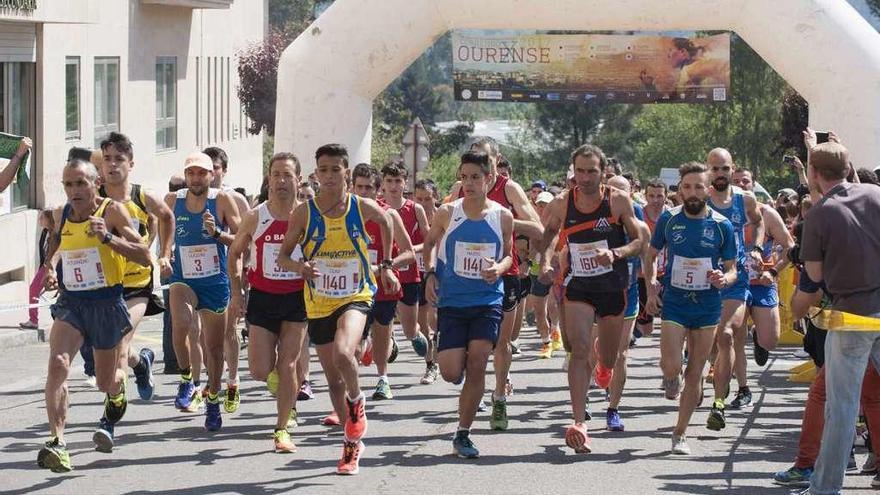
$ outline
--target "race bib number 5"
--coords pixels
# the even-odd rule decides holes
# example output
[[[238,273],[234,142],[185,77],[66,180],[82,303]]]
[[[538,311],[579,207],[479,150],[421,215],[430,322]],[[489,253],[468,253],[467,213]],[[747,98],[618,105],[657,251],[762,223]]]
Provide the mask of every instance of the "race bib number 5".
[[[455,274],[461,277],[471,279],[482,279],[481,273],[486,263],[485,258],[495,259],[497,248],[497,244],[493,243],[470,243],[457,241],[455,245],[455,255],[454,270]]]
[[[106,282],[99,252],[97,248],[84,249],[67,251],[61,251],[64,288],[70,291],[82,291],[98,289],[106,286]]]
[[[299,273],[286,271],[281,268],[277,263],[281,247],[281,243],[263,243],[263,257],[262,261],[263,275],[266,279],[275,280],[297,280],[302,278]],[[298,261],[303,260],[303,255],[301,246],[297,244],[294,249],[291,255],[291,259]]]
[[[608,246],[607,241],[601,240],[590,243],[570,243],[571,264],[573,277],[593,277],[612,272],[613,270],[612,266],[603,266],[599,264],[596,258],[599,249],[607,250]]]
[[[204,278],[219,274],[221,270],[218,251],[216,244],[202,244],[204,245],[186,246],[180,246],[182,272],[185,279],[193,279]]]
[[[708,280],[708,273],[713,270],[711,258],[687,258],[679,256],[675,256],[673,260],[671,285],[676,288],[689,291],[706,290],[710,288],[710,284]]]
[[[319,275],[315,280],[315,284],[314,288],[318,295],[330,298],[343,298],[350,297],[358,293],[360,289],[360,265],[357,259],[330,260],[316,259],[316,265]]]

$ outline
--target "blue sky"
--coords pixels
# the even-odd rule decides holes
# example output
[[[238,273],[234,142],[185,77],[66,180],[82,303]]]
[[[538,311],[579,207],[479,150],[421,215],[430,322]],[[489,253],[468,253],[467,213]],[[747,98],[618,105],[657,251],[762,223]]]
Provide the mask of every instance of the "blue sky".
[[[879,32],[880,30],[880,19],[876,16],[872,15],[870,8],[865,0],[848,0],[848,2],[868,20]]]

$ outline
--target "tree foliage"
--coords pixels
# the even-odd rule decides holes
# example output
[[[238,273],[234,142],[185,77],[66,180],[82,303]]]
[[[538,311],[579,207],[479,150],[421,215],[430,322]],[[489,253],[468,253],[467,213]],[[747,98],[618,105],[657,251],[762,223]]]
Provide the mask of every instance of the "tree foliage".
[[[880,16],[880,0],[866,0],[872,12],[875,16]]]
[[[278,70],[279,61],[283,51],[293,39],[291,33],[282,31],[275,31],[268,34],[262,42],[247,47],[238,54],[238,70],[240,82],[237,92],[245,113],[249,120],[247,131],[252,134],[259,134],[264,129],[270,136],[274,136]]]

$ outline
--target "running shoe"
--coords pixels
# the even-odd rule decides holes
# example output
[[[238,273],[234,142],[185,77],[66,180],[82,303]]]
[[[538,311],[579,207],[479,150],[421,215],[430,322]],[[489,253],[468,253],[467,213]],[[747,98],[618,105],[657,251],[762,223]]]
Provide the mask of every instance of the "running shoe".
[[[855,459],[854,452],[854,448],[852,448],[850,453],[848,462],[846,470],[848,472],[853,472],[858,471],[858,467]]]
[[[793,466],[787,470],[776,472],[773,476],[774,483],[786,486],[808,486],[811,478],[814,471],[812,467],[800,468]]]
[[[514,388],[512,384],[512,382],[509,375],[506,379],[505,386],[505,397],[508,397],[514,395]]]
[[[556,328],[551,333],[551,343],[554,351],[561,350],[564,346],[562,340],[560,329]]]
[[[302,382],[297,396],[297,400],[303,401],[310,400],[314,398],[314,393],[310,381],[306,380]]]
[[[190,400],[189,406],[184,410],[187,412],[194,413],[198,412],[206,401],[206,396],[207,388],[201,389],[196,386]]]
[[[273,369],[268,375],[266,381],[266,386],[269,392],[272,396],[276,396],[279,384],[279,376],[277,370]]]
[[[154,392],[154,381],[151,367],[155,359],[155,356],[152,350],[148,348],[144,348],[139,352],[140,364],[143,368],[143,372],[138,372],[138,366],[134,370],[135,380],[140,398],[146,401],[152,399]]]
[[[222,418],[220,410],[220,401],[218,396],[213,398],[209,397],[206,404],[205,429],[209,432],[215,432],[220,430],[222,426]]]
[[[514,340],[510,342],[511,355],[520,355],[522,354],[518,340]]]
[[[613,376],[613,369],[606,368],[600,361],[596,366],[595,377],[596,383],[600,389],[607,389],[609,386]]]
[[[22,329],[35,330],[39,328],[37,323],[29,320],[28,321],[22,322],[18,326]]]
[[[672,434],[672,442],[671,453],[678,455],[691,455],[691,450],[687,443],[686,436],[684,435],[678,435]]]
[[[39,467],[49,469],[53,472],[58,473],[68,472],[72,470],[69,453],[65,444],[61,443],[57,437],[45,443],[43,447],[38,453],[37,463]]]
[[[120,392],[121,398],[117,401],[111,400],[109,394],[105,394],[104,409],[104,416],[110,423],[115,424],[124,417],[127,407],[126,380],[121,381],[121,388]]]
[[[93,434],[93,440],[95,444],[95,450],[106,453],[111,453],[114,447],[114,424],[108,421],[106,417],[102,417],[96,430]]]
[[[880,474],[877,474],[872,478],[871,485],[874,488],[880,488]]]
[[[537,356],[541,359],[548,359],[552,358],[553,350],[553,346],[552,342],[546,342],[548,343],[543,343],[540,351]]]
[[[478,409],[477,407],[478,412],[484,412],[488,411],[488,406],[485,401],[481,400],[479,404],[478,405]]]
[[[526,314],[526,321],[527,325],[532,327],[536,326],[536,321],[537,323],[536,317],[534,312],[531,311]]]
[[[585,415],[585,420],[588,421],[592,420],[592,417],[590,405],[590,399],[588,394],[586,398]]]
[[[508,429],[508,420],[506,406],[506,400],[497,401],[492,397],[492,410],[490,418],[490,428],[493,430],[502,431]]]
[[[861,472],[867,474],[873,474],[878,473],[879,470],[878,467],[876,454],[872,452],[869,452],[865,462],[861,468]]]
[[[744,409],[752,407],[752,395],[750,391],[741,389],[737,393],[734,399],[726,406],[730,409],[737,410]]]
[[[94,375],[90,375],[86,374],[85,377],[85,381],[86,385],[94,389],[97,389],[96,376]]]
[[[393,395],[391,391],[390,386],[386,380],[380,379],[377,384],[376,388],[372,396],[373,400],[389,400],[393,398]]]
[[[196,389],[192,381],[181,381],[179,384],[178,391],[175,400],[175,407],[180,410],[188,410],[193,399]]]
[[[345,440],[343,447],[343,454],[337,466],[337,475],[355,475],[359,473],[359,460],[365,449],[364,443],[360,441],[349,441]]]
[[[420,333],[414,337],[411,341],[412,346],[417,355],[421,357],[425,357],[427,353],[428,349],[428,342]]]
[[[590,440],[586,427],[583,423],[576,423],[566,428],[565,437],[566,445],[571,448],[577,453],[591,453]]]
[[[342,425],[338,415],[335,411],[331,411],[324,419],[323,417],[322,424],[325,426],[337,426]]]
[[[681,375],[679,374],[672,378],[663,378],[662,381],[666,399],[671,400],[675,400],[679,398],[681,387]]]
[[[362,393],[361,396],[357,401],[351,402],[346,396],[345,400],[348,408],[348,412],[344,427],[345,437],[352,442],[357,442],[364,436],[367,430],[367,419],[365,413],[365,399]]]
[[[465,430],[458,430],[455,435],[453,441],[453,454],[461,458],[474,459],[479,457],[479,451],[469,437],[469,431]]]
[[[438,376],[439,370],[439,365],[436,363],[432,363],[434,364],[427,365],[424,373],[420,380],[420,384],[426,385],[431,384],[435,382]]]
[[[753,354],[754,360],[757,365],[761,367],[765,366],[769,358],[769,351],[760,346],[758,342],[757,331],[753,328],[751,333],[752,337],[753,345]]]
[[[625,428],[617,409],[608,408],[606,412],[606,425],[608,431],[624,431]]]
[[[290,410],[288,417],[288,420],[286,426],[288,430],[292,430],[299,426],[298,418],[298,414],[295,407]]]
[[[228,385],[224,399],[224,410],[228,413],[235,413],[240,405],[240,393],[238,385]]]
[[[723,399],[715,399],[710,412],[707,422],[707,428],[714,431],[719,431],[725,428],[726,424],[724,412],[725,407]]]
[[[399,347],[395,339],[392,336],[392,345],[390,354],[388,359],[388,363],[392,363],[395,362],[398,356],[399,352]]]
[[[362,356],[360,361],[363,366],[371,366],[373,362],[372,344],[372,340],[368,337],[363,344],[364,348]]]
[[[274,449],[275,453],[296,453],[297,448],[291,439],[289,432],[285,429],[274,430],[273,438],[274,436]]]
[[[706,381],[709,382],[713,382],[714,380],[715,368],[714,364],[710,364],[709,370],[706,376]]]

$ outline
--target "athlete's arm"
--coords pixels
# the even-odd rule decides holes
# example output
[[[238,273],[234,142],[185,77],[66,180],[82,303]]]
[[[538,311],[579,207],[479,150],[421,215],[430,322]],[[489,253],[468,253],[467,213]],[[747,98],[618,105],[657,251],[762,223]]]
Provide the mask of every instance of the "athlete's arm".
[[[502,259],[496,265],[498,272],[498,276],[508,271],[513,266],[513,259],[512,255],[513,245],[512,237],[514,229],[514,219],[509,210],[503,210],[501,214],[502,240],[503,240],[502,249]]]
[[[55,268],[58,261],[58,249],[60,245],[60,238],[61,220],[63,212],[63,206],[52,210],[53,221],[53,225],[48,237],[48,243],[44,266],[46,268],[43,281],[43,287],[49,291],[58,289],[57,278]]]
[[[774,208],[764,207],[762,210],[766,232],[782,249],[777,261],[773,268],[777,274],[789,265],[788,253],[795,243],[792,236],[778,212]],[[774,281],[771,273],[763,272],[771,276],[770,280],[765,281],[768,286]],[[761,275],[763,280],[764,274]]]
[[[425,281],[425,292],[426,298],[432,305],[437,302],[436,286],[437,282],[436,276],[435,246],[443,239],[451,217],[451,205],[441,205],[434,215],[433,221],[423,243],[423,259],[425,267],[426,276]]]
[[[732,259],[722,261],[723,270],[714,270],[709,273],[708,280],[713,286],[719,289],[727,288],[736,283],[738,276],[736,265],[736,260]]]
[[[429,228],[429,224],[426,213],[423,207],[419,204],[415,202],[415,213],[419,230],[423,236],[428,232]],[[413,249],[414,253],[420,253],[423,248],[423,244],[421,243],[417,245],[413,245]]]
[[[634,212],[632,201],[626,194],[619,190],[612,189],[610,200],[612,215],[617,216],[623,225],[630,242],[621,247],[615,248],[609,251],[612,256],[609,259],[603,260],[604,250],[599,250],[596,257],[598,262],[606,266],[610,265],[618,259],[627,258],[633,256],[638,256],[642,251],[645,240],[642,236],[641,230],[638,224],[638,220]],[[607,264],[602,262],[607,260]]]
[[[122,203],[112,201],[106,205],[104,217],[91,216],[89,220],[90,224],[89,231],[100,239],[104,238],[107,233],[115,232],[119,235],[111,235],[109,240],[106,244],[115,251],[121,254],[128,260],[143,266],[150,266],[151,260],[149,249],[142,241],[139,235],[131,226],[131,218]]]
[[[512,205],[516,214],[519,219],[514,219],[513,229],[516,234],[525,235],[532,239],[541,239],[544,228],[540,221],[539,216],[532,206],[521,186],[517,183],[513,181],[508,181],[505,186],[505,193]]]
[[[765,227],[758,203],[754,195],[745,191],[743,196],[746,215],[754,230],[752,239],[754,239],[752,246],[747,246],[747,250],[755,246],[759,247],[763,244],[765,236]],[[749,251],[753,258],[760,262],[761,260],[761,255],[754,251]]]
[[[227,263],[227,267],[231,289],[231,296],[236,300],[236,307],[240,308],[244,307],[243,302],[243,286],[241,277],[242,273],[242,260],[244,252],[248,249],[253,237],[258,219],[256,210],[250,210],[245,213],[242,219],[241,223],[228,252]]]
[[[234,235],[238,229],[240,221],[240,215],[237,203],[228,193],[223,192],[219,192],[217,196],[217,212],[222,222],[229,227],[229,233],[221,231],[217,241],[226,246],[230,246],[234,239]],[[206,214],[211,215],[207,211]]]
[[[296,245],[299,244],[305,233],[305,229],[308,216],[308,203],[301,203],[291,212],[287,230],[282,243],[277,261],[278,266],[287,271],[300,273],[304,278],[309,279],[314,278],[311,269],[313,266],[313,262],[301,262],[298,260],[292,260],[291,257]]]
[[[567,205],[569,192],[566,192],[556,197],[547,207],[545,211],[546,215],[544,223],[544,232],[538,248],[542,253],[542,273],[547,273],[550,269],[550,262],[554,249],[555,244],[554,240],[560,232],[565,216]]]
[[[383,253],[388,257],[392,251],[393,239],[392,216],[381,207],[373,200],[366,198],[359,198],[360,205],[362,214],[365,221],[372,221],[379,226],[382,241]],[[380,272],[383,282],[384,287],[387,293],[394,293],[398,291],[400,287],[399,281],[392,270],[384,267]],[[409,243],[410,247],[411,254],[411,243]]]
[[[174,214],[167,204],[159,199],[158,195],[149,191],[145,191],[144,194],[146,210],[151,215],[155,216],[158,222],[158,233],[161,245],[160,245],[158,262],[162,277],[169,277],[172,269],[170,261],[172,253],[174,236],[175,222]],[[151,236],[155,232],[151,230]]]
[[[393,259],[393,267],[398,268],[407,266],[414,262],[415,258],[411,240],[401,217],[394,209],[387,210],[392,221],[392,226],[394,234],[394,240],[398,247],[398,256]]]

